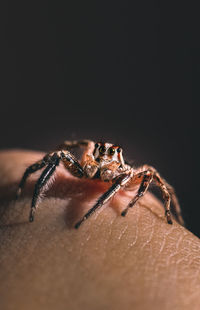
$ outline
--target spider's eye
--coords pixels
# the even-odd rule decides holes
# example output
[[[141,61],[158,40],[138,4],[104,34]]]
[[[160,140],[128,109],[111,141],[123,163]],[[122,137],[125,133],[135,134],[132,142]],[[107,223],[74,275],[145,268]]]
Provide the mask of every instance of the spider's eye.
[[[118,153],[120,153],[122,149],[119,147],[117,150]]]
[[[116,150],[112,147],[108,149],[110,150],[108,151],[110,155],[114,155],[115,151]]]
[[[95,147],[96,149],[99,145],[97,142],[95,145]]]
[[[106,150],[105,146],[101,146],[99,149],[99,153],[102,154],[104,154]]]

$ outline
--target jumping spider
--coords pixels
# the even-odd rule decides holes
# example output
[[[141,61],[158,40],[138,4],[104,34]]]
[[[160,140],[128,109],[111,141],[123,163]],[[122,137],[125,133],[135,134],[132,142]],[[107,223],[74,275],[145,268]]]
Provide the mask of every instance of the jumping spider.
[[[170,204],[171,198],[175,209],[176,218],[179,223],[183,225],[184,223],[180,210],[178,200],[173,189],[159,174],[154,167],[146,165],[138,168],[134,168],[124,162],[122,154],[122,148],[110,143],[95,143],[89,140],[82,140],[80,141],[66,141],[53,152],[48,153],[40,160],[28,167],[25,171],[18,188],[17,195],[18,198],[29,175],[45,167],[41,175],[35,185],[30,212],[29,221],[33,222],[38,200],[44,187],[51,178],[60,162],[62,161],[66,169],[74,176],[80,178],[98,179],[111,184],[110,188],[99,198],[94,206],[75,224],[75,228],[77,228],[99,208],[105,204],[109,200],[122,188],[131,191],[135,184],[140,184],[137,193],[122,212],[121,215],[125,216],[130,208],[145,194],[152,181],[154,181],[161,191],[164,199],[164,205],[166,218],[168,223],[172,225],[172,219],[170,209]],[[80,163],[70,151],[71,149],[77,147],[85,147]]]

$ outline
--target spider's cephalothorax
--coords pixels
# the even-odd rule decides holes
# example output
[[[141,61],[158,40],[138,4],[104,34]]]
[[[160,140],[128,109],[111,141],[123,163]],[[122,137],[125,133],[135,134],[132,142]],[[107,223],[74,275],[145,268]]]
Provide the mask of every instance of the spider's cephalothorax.
[[[96,143],[94,149],[93,154],[94,158],[96,161],[101,163],[102,165],[107,162],[111,162],[113,161],[117,162],[121,165],[124,165],[124,162],[122,154],[122,148],[109,143]]]
[[[34,214],[36,210],[38,201],[42,191],[50,180],[60,162],[62,161],[67,170],[74,176],[80,178],[101,179],[102,181],[111,183],[110,188],[99,198],[94,206],[76,223],[75,228],[78,228],[84,220],[85,220],[110,199],[122,188],[131,191],[135,184],[140,184],[137,193],[129,203],[128,205],[120,215],[125,216],[130,208],[145,194],[153,180],[161,190],[165,202],[164,205],[166,218],[168,223],[172,225],[172,219],[170,209],[170,202],[172,199],[175,211],[175,216],[178,222],[183,225],[184,223],[177,198],[173,189],[159,174],[155,168],[145,165],[138,168],[134,168],[126,164],[125,163],[122,154],[122,148],[110,143],[95,143],[89,140],[82,140],[80,141],[66,141],[56,149],[56,151],[48,153],[40,160],[27,168],[22,178],[18,188],[17,197],[19,196],[28,176],[38,170],[44,168],[44,169],[40,177],[36,183],[33,195],[29,220],[31,223],[34,219]],[[80,163],[70,151],[71,149],[77,147],[85,147]]]
[[[94,149],[92,154],[86,154],[86,160],[83,161],[83,166],[84,172],[88,178],[98,178],[102,180],[103,181],[110,181],[112,180],[120,174],[125,171],[130,170],[130,167],[124,164],[124,162],[122,154],[122,148],[119,147],[109,143],[97,143],[94,145]]]

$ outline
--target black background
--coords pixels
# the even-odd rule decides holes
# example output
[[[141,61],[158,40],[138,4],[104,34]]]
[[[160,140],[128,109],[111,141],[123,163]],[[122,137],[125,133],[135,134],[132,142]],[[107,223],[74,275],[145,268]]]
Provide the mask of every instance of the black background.
[[[198,24],[198,10],[183,2],[169,1],[162,3],[158,1],[146,0],[144,1],[93,1],[89,2],[81,1],[23,1],[5,2],[2,10],[3,32],[1,39],[2,64],[1,75],[1,148],[23,148],[43,150],[51,149],[65,139],[89,138],[114,142],[123,146],[125,157],[137,164],[147,163],[156,167],[161,173],[175,188],[180,199],[186,224],[195,234],[200,235],[199,223],[198,168],[197,152],[198,142],[198,113],[194,106],[198,104],[199,69]]]

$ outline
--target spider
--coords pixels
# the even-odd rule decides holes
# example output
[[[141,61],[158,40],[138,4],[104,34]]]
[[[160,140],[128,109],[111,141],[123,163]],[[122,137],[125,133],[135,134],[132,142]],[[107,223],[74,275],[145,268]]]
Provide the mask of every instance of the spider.
[[[172,224],[172,218],[170,208],[170,201],[172,200],[175,210],[176,219],[181,225],[185,225],[181,213],[179,203],[173,188],[167,183],[153,167],[145,165],[138,168],[134,168],[124,162],[122,152],[122,148],[116,145],[109,143],[95,142],[88,140],[81,140],[79,141],[65,141],[62,145],[58,146],[54,152],[47,153],[43,158],[30,166],[25,170],[17,191],[17,197],[19,197],[29,175],[45,167],[35,185],[30,212],[29,221],[33,222],[39,198],[42,192],[52,177],[55,172],[56,168],[60,163],[62,161],[66,169],[74,176],[80,178],[99,179],[105,182],[109,182],[111,187],[99,198],[95,204],[74,226],[76,229],[98,209],[114,196],[121,188],[131,191],[134,186],[138,184],[138,189],[136,194],[126,207],[121,213],[122,217],[126,215],[129,209],[133,207],[138,200],[147,192],[150,184],[154,181],[156,185],[160,188],[164,201],[165,214],[168,224]],[[81,147],[85,148],[80,163],[70,151],[72,149],[77,147]]]

